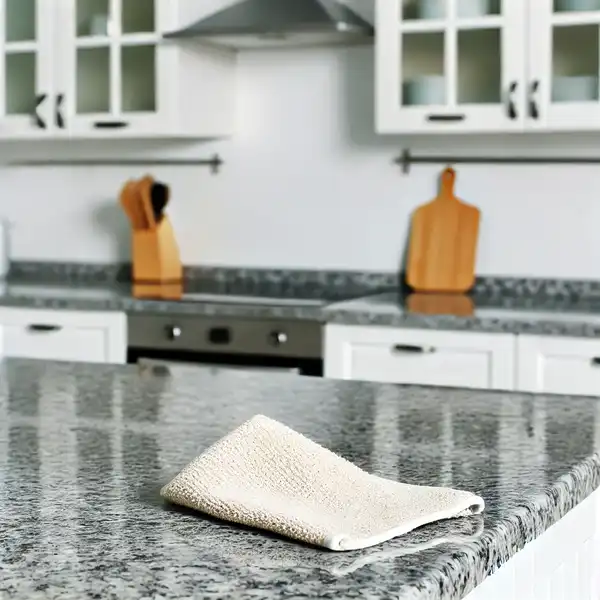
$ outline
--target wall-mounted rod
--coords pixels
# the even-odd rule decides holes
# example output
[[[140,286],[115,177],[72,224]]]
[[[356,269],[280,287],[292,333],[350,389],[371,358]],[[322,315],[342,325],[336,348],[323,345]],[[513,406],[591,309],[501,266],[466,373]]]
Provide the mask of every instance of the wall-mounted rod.
[[[434,156],[415,156],[411,154],[410,150],[404,150],[400,156],[394,159],[394,163],[400,166],[404,174],[409,174],[411,165],[416,164],[440,164],[444,165],[461,164],[519,164],[528,165],[563,164],[600,164],[600,157],[517,157],[463,156],[464,157],[438,155]]]
[[[112,166],[116,167],[125,166],[206,166],[210,167],[212,173],[218,173],[224,162],[219,155],[215,155],[209,159],[155,159],[151,158],[145,159],[50,159],[30,159],[10,161],[3,166],[33,166],[37,167],[64,166],[80,167]]]

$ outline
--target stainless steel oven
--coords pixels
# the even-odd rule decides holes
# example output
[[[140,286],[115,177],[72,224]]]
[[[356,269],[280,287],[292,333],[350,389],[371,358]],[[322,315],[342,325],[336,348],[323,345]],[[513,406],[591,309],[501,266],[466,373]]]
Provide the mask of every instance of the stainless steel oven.
[[[149,314],[129,314],[128,319],[128,362],[135,363],[145,360],[162,363],[181,363],[215,365],[248,370],[287,371],[310,376],[323,376],[322,339],[322,326],[318,321],[238,318],[219,316],[212,316]]]

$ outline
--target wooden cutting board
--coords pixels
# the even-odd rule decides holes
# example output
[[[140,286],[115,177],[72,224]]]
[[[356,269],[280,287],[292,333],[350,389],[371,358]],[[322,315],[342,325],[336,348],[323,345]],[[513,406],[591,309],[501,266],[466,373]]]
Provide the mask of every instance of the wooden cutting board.
[[[460,200],[454,195],[455,171],[448,167],[441,175],[440,193],[435,199],[419,208],[413,213],[408,253],[407,282],[416,292],[464,293],[473,286],[475,279],[475,265],[480,216],[479,209]]]

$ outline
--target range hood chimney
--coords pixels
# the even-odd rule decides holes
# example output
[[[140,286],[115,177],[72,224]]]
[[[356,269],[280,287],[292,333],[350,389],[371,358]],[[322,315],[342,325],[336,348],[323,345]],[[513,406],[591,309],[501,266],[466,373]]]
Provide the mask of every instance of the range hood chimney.
[[[348,7],[335,0],[244,0],[184,28],[164,35],[165,39],[178,39],[193,38],[230,48],[239,49],[276,46],[304,46],[363,43],[372,39],[374,32],[373,26]]]

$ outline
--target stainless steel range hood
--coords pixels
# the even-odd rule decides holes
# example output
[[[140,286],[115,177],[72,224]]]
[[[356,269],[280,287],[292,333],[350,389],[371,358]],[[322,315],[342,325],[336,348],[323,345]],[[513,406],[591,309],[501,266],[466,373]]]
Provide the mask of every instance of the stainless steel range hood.
[[[348,7],[335,0],[245,0],[184,28],[164,35],[166,39],[196,38],[211,43],[237,49],[276,46],[302,46],[359,43],[369,41],[373,36],[374,31],[372,26]]]

